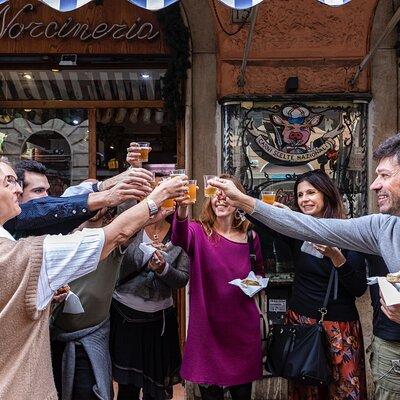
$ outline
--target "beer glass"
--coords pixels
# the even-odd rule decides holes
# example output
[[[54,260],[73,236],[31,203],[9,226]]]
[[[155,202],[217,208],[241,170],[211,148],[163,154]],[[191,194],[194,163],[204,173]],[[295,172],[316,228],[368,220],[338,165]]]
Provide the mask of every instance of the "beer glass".
[[[219,178],[215,175],[204,175],[204,195],[206,198],[210,198],[215,196],[217,193],[217,188],[210,185],[208,184],[209,180],[215,179]]]
[[[275,191],[267,190],[265,190],[261,192],[261,199],[264,203],[272,205],[275,201],[276,197],[276,195]]]
[[[138,142],[139,149],[140,153],[140,161],[143,162],[148,162],[148,158],[150,150],[150,143],[148,142]]]
[[[197,199],[197,180],[189,180],[188,183],[188,194],[190,199],[192,203],[195,203]]]
[[[152,175],[152,180],[149,182],[153,190],[154,189],[155,189],[157,185],[155,176],[155,172],[151,171],[149,171]]]
[[[162,203],[161,208],[165,209],[172,208],[176,205],[175,204],[174,199],[167,199]],[[162,181],[168,180],[172,178],[168,177],[162,177],[161,180]]]

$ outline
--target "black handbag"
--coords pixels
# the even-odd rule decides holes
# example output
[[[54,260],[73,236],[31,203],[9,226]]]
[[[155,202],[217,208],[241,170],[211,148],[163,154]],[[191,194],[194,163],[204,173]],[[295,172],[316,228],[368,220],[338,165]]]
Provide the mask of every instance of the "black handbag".
[[[280,377],[296,381],[301,384],[307,385],[320,386],[329,384],[331,376],[331,366],[327,353],[326,338],[322,323],[327,312],[327,306],[335,274],[335,270],[332,268],[326,293],[323,306],[318,310],[322,316],[319,321],[313,325],[300,325],[288,324],[282,325],[278,324],[270,327],[267,343],[267,354],[265,366],[266,370],[273,376]]]

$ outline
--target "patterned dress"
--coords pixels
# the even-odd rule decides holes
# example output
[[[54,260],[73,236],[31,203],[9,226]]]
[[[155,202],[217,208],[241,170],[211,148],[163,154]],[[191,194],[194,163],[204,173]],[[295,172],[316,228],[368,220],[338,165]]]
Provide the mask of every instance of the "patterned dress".
[[[289,383],[289,400],[367,400],[364,350],[363,339],[360,321],[324,321],[323,325],[329,347],[329,352],[332,365],[332,383],[328,386],[319,387],[311,386],[299,385],[291,381]],[[286,321],[288,323],[304,325],[309,325],[317,323],[315,319],[300,315],[290,309],[287,314]]]

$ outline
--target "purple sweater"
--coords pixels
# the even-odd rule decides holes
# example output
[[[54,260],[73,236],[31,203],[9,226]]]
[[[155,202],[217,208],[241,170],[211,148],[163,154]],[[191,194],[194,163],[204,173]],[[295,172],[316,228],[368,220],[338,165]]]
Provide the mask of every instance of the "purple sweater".
[[[186,251],[190,258],[189,319],[188,331],[181,371],[182,377],[191,382],[224,386],[229,386],[247,383],[262,378],[262,357],[259,314],[253,299],[246,296],[239,288],[227,283],[236,278],[245,278],[251,270],[248,244],[231,241],[215,233],[210,241],[201,225],[196,222],[180,221],[174,218],[172,233],[172,243],[181,247]],[[256,236],[254,243],[258,273],[262,272],[262,258],[259,240]]]

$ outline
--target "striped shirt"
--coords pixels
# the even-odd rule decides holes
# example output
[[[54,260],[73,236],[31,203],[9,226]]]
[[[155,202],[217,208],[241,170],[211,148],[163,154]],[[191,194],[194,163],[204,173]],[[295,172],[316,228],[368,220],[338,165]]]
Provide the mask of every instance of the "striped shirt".
[[[74,280],[95,270],[99,262],[105,239],[104,232],[102,228],[96,229],[85,229],[69,235],[47,235],[44,240],[43,245],[43,259],[38,282],[37,299],[37,307],[39,311],[45,309],[57,290],[64,285]],[[0,237],[6,238],[11,240],[15,239],[0,225]]]

